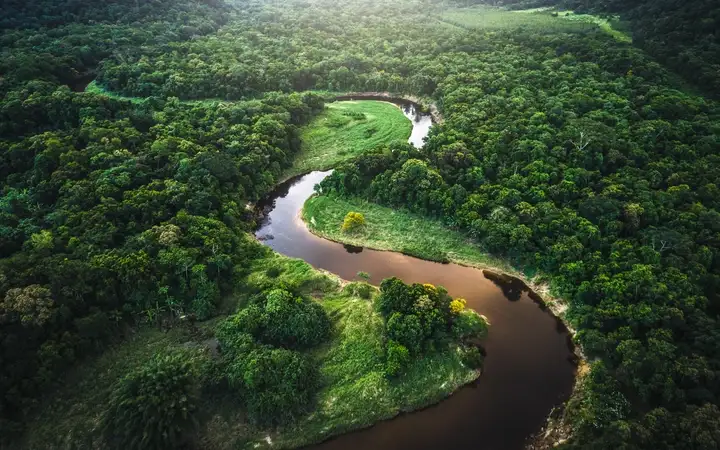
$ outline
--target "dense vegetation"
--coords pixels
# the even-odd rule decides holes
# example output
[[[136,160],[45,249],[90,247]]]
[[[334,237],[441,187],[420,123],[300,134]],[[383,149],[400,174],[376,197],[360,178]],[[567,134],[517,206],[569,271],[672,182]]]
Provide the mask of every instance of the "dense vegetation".
[[[445,116],[422,151],[400,145],[362,157],[338,170],[322,187],[336,195],[359,197],[442,221],[471,235],[485,250],[545,274],[558,295],[570,302],[567,317],[579,331],[577,339],[595,364],[567,411],[576,431],[569,445],[578,448],[712,448],[720,446],[718,298],[720,108],[716,103],[683,91],[672,74],[641,51],[593,26],[582,26],[544,12],[509,17],[505,12],[465,27],[447,20],[448,7],[416,0],[388,3],[331,1],[243,2],[236,7],[213,1],[93,2],[35,0],[3,3],[0,44],[0,437],[12,439],[36,412],[40,395],[80,358],[99,352],[110,340],[124,336],[127,325],[142,321],[165,327],[231,312],[253,266],[270,257],[247,234],[254,222],[246,206],[267,193],[291,166],[300,146],[299,129],[323,110],[323,97],[304,90],[388,90],[433,98]],[[220,338],[223,365],[202,384],[232,390],[259,422],[302,419],[302,405],[323,387],[300,383],[315,369],[338,381],[343,374],[311,362],[297,352],[314,352],[322,339],[338,339],[306,295],[267,267],[266,281],[244,315],[259,322],[256,332]],[[604,10],[630,14],[637,43],[710,92],[718,91],[715,2],[660,2],[604,2]],[[418,331],[425,319],[402,308],[386,310],[377,320],[372,363],[357,364],[374,384],[384,383],[437,342]],[[155,374],[179,368],[159,361],[135,368],[102,401],[113,409],[106,422],[144,426],[124,408],[126,395],[155,387],[195,394],[196,385],[156,383]],[[266,326],[272,311],[271,292],[308,314],[303,338]],[[425,405],[407,389],[423,377],[419,366],[408,366],[390,404],[357,421],[365,423],[397,412],[400,404]],[[343,430],[342,411],[316,415]],[[298,398],[274,397],[287,382],[297,388]],[[444,308],[435,331],[452,329]],[[357,363],[336,347],[331,358]],[[171,424],[179,416],[159,401]],[[79,92],[96,75],[98,89]],[[268,372],[277,372],[277,378],[254,382]],[[453,361],[456,372],[468,377],[463,365]],[[324,429],[315,422],[307,430]]]
[[[471,58],[458,58],[453,65],[461,72],[439,83],[446,122],[434,128],[424,150],[385,151],[365,156],[339,170],[321,184],[324,192],[360,196],[380,203],[443,219],[448,226],[463,228],[493,254],[505,255],[520,266],[544,271],[557,294],[570,302],[567,318],[579,329],[577,339],[590,358],[601,357],[584,383],[584,396],[571,404],[578,446],[604,448],[617,445],[632,445],[647,448],[711,448],[717,440],[720,412],[715,405],[719,391],[714,381],[719,367],[717,355],[718,271],[717,186],[720,110],[713,102],[672,89],[663,70],[632,49],[588,36],[581,38],[534,35],[526,40],[519,34],[516,47],[504,42],[504,48],[490,47]]]
[[[23,447],[42,449],[72,445],[78,448],[176,448],[180,446],[211,449],[252,448],[265,447],[270,436],[273,448],[290,448],[305,445],[436,402],[479,376],[474,364],[482,363],[474,343],[486,333],[486,324],[475,314],[462,308],[462,300],[445,299],[455,306],[443,340],[434,340],[434,349],[425,346],[421,357],[408,358],[401,374],[391,375],[387,347],[389,343],[386,322],[378,311],[378,291],[364,282],[353,282],[340,289],[340,281],[318,272],[305,263],[265,252],[265,256],[254,260],[242,284],[244,308],[225,318],[163,330],[145,327],[98,358],[84,363],[70,374],[69,382],[43,402],[43,409],[31,420]],[[426,287],[422,289],[442,293],[442,288]],[[98,404],[108,407],[98,415]],[[420,331],[430,337],[429,327]],[[207,347],[217,339],[218,347]]]
[[[620,18],[631,32],[635,44],[643,49],[702,90],[715,98],[720,98],[720,82],[718,75],[720,67],[720,3],[714,0],[687,0],[683,1],[667,0],[538,0],[481,0],[474,3],[501,5],[514,9],[541,7],[552,7],[560,9],[569,9],[579,14],[592,13],[604,16],[615,16]]]

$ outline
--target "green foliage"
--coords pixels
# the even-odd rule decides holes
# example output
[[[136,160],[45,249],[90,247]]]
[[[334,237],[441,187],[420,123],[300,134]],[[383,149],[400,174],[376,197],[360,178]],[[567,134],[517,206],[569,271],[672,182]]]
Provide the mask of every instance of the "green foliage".
[[[394,142],[406,142],[410,135],[412,125],[404,116],[399,108],[391,103],[376,101],[342,101],[329,104],[324,111],[300,131],[303,146],[289,174],[302,174],[314,170],[322,170],[334,167],[340,163],[372,150],[379,145]]]
[[[343,221],[342,227],[342,231],[347,233],[356,232],[362,229],[366,224],[364,216],[360,213],[354,212],[350,211],[352,212],[348,212]]]
[[[400,375],[407,367],[411,360],[409,350],[403,345],[395,341],[389,340],[386,346],[386,375],[393,377]]]
[[[108,408],[103,418],[105,439],[112,448],[137,449],[171,449],[183,445],[196,422],[195,417],[199,392],[192,356],[186,352],[173,354],[159,354],[145,365],[119,380],[109,400]]]
[[[326,340],[330,331],[330,323],[322,307],[316,302],[299,297],[295,297],[287,291],[274,290],[267,293],[264,311],[264,329],[261,336],[261,340],[270,344],[291,348],[305,348],[314,346]]]
[[[14,435],[46,385],[113,334],[106,324],[143,316],[160,325],[185,314],[203,318],[215,314],[242,274],[252,273],[246,287],[256,292],[282,286],[294,293],[332,290],[338,283],[299,261],[282,262],[282,274],[266,273],[271,258],[244,234],[253,224],[244,206],[262,197],[289,168],[310,128],[301,128],[324,107],[321,95],[286,93],[311,89],[403,92],[433,98],[446,120],[434,127],[423,151],[398,143],[372,151],[369,146],[409,132],[409,124],[391,104],[384,119],[367,111],[343,115],[325,130],[354,136],[351,143],[330,149],[302,170],[353,158],[323,184],[321,192],[355,196],[431,218],[462,233],[453,235],[521,266],[540,270],[569,304],[567,316],[579,331],[577,339],[591,359],[600,359],[576,412],[576,442],[580,448],[711,448],[716,437],[718,386],[716,382],[718,289],[718,104],[681,90],[673,75],[639,50],[591,25],[544,13],[525,14],[495,10],[479,14],[423,2],[289,2],[279,7],[270,2],[254,2],[236,10],[214,1],[82,2],[33,0],[4,2],[0,30],[0,281],[2,349],[0,383],[2,440]],[[633,24],[634,42],[712,94],[718,92],[717,1],[567,1],[562,2],[583,12],[590,8],[621,14]],[[395,300],[379,294],[385,319],[395,312],[416,316],[427,334],[426,348],[448,333],[452,315],[431,294],[412,287]],[[418,245],[395,236],[402,250],[440,260],[458,258],[461,252],[439,252],[430,240]],[[420,369],[408,368],[407,380],[434,387]],[[368,232],[381,221],[354,207],[341,212],[333,227],[338,230],[344,214],[351,209],[366,214]],[[379,376],[367,375],[365,387],[383,386]],[[90,92],[79,92],[96,73],[97,80]]]
[[[488,329],[487,322],[477,313],[471,310],[464,310],[455,317],[452,322],[451,331],[454,337],[459,340],[476,339],[481,338],[486,336]]]
[[[230,386],[240,393],[245,402],[251,420],[266,425],[286,423],[305,411],[312,409],[312,402],[317,386],[316,368],[308,358],[297,352],[285,349],[275,349],[259,347],[246,354],[238,356],[228,365],[226,375]]]
[[[463,304],[464,300],[453,300],[442,287],[436,287],[430,284],[416,284],[408,285],[396,278],[388,278],[381,283],[380,293],[375,300],[376,308],[385,319],[386,353],[386,371],[389,376],[395,376],[403,372],[411,358],[418,358],[422,355],[446,348],[448,343],[462,343],[472,341],[485,337],[487,330],[487,322],[479,315],[470,309],[459,312],[453,310],[453,305]],[[474,369],[481,365],[483,359],[471,354],[472,350],[465,349],[461,352],[466,365]]]
[[[425,333],[417,316],[412,314],[402,314],[396,311],[387,319],[386,328],[388,339],[393,342],[402,346],[414,355],[418,353]]]
[[[483,355],[477,347],[473,346],[464,346],[461,350],[461,359],[463,363],[470,368],[474,369],[478,369],[482,367],[484,359]]]

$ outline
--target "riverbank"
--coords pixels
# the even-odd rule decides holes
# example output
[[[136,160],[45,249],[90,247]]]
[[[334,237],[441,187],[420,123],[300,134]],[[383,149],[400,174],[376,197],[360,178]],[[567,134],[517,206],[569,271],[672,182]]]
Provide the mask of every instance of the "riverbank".
[[[350,100],[374,100],[385,101],[395,103],[413,103],[419,106],[423,112],[429,113],[434,124],[441,124],[444,119],[437,106],[433,103],[412,95],[405,95],[395,94],[388,92],[350,92],[348,93],[340,94],[335,97],[337,101]]]
[[[507,274],[520,280],[536,294],[534,299],[543,303],[556,317],[560,318],[571,333],[576,333],[563,318],[567,307],[563,301],[549,294],[549,286],[518,270],[506,261],[493,257],[486,253],[466,234],[449,228],[439,221],[413,214],[407,211],[389,208],[358,198],[342,198],[337,196],[315,195],[307,200],[301,213],[302,219],[311,232],[320,237],[344,244],[386,251],[392,251],[427,260],[444,263],[450,262],[465,266]],[[353,233],[342,232],[341,228],[345,215],[351,211],[358,212],[364,215],[366,222],[365,227]],[[575,353],[582,358],[578,348]]]
[[[348,282],[299,260],[269,252],[254,262],[237,295],[227,301],[231,311],[244,304],[249,292],[283,286],[312,297],[325,309],[332,323],[333,332],[329,341],[305,353],[318,365],[322,386],[316,396],[316,408],[291,424],[274,428],[259,427],[249,422],[239,400],[225,391],[207,385],[198,405],[199,425],[193,440],[206,449],[276,449],[295,448],[320,442],[337,435],[366,427],[406,412],[418,410],[439,402],[480,376],[480,371],[464,366],[459,352],[453,346],[414,360],[403,375],[395,379],[385,376],[385,341],[383,320],[372,305],[377,289],[358,282]],[[99,442],[102,419],[95,406],[106,404],[118,380],[144,364],[158,353],[166,354],[187,348],[203,349],[208,366],[218,362],[214,341],[214,329],[225,315],[189,327],[179,326],[165,330],[143,325],[97,358],[86,361],[69,373],[56,392],[46,398],[38,415],[29,424],[25,449],[57,448],[64,442]]]

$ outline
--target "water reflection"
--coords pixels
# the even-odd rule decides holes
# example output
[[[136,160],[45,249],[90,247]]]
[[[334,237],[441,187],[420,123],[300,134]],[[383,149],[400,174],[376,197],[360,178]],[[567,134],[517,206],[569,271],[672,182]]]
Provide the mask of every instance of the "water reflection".
[[[355,254],[360,253],[364,250],[362,246],[356,246],[348,244],[342,244],[345,249],[347,253]]]
[[[284,196],[276,199],[256,235],[263,236],[270,234],[276,237],[263,243],[288,256],[302,258],[316,267],[328,270],[347,280],[354,279],[359,271],[370,272],[375,283],[387,277],[396,276],[407,282],[425,282],[444,286],[451,295],[465,298],[469,307],[487,316],[491,324],[489,336],[482,344],[486,355],[483,376],[471,388],[462,390],[436,406],[380,423],[368,429],[340,436],[312,448],[319,450],[431,450],[449,448],[460,450],[518,450],[524,447],[526,438],[539,430],[553,407],[566,400],[571,392],[575,370],[571,338],[562,323],[539,308],[539,299],[521,280],[454,264],[443,265],[391,252],[381,252],[366,248],[361,252],[347,251],[349,247],[313,236],[298,217],[304,201],[313,193],[313,186],[329,175],[329,171],[312,173],[292,182],[288,193],[286,187],[279,190]]]

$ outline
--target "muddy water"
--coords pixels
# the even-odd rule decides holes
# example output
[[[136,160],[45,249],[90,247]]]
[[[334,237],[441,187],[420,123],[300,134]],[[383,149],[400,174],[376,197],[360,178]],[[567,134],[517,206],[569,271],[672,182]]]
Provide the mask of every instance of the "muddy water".
[[[500,286],[484,276],[482,271],[453,264],[438,264],[399,254],[345,246],[316,237],[309,232],[299,216],[303,203],[313,192],[313,187],[331,172],[314,172],[283,184],[269,200],[272,208],[256,235],[265,239],[266,245],[283,254],[304,259],[315,267],[325,269],[349,280],[354,279],[358,271],[369,272],[372,283],[377,284],[384,278],[396,276],[407,282],[431,283],[444,286],[451,295],[465,297],[470,307],[487,316],[491,324],[489,335],[483,344],[487,352],[483,374],[478,381],[435,406],[380,423],[368,429],[341,435],[312,448],[326,450],[401,450],[442,449],[521,450],[529,436],[540,430],[552,408],[568,398],[573,384],[575,368],[566,330],[557,320],[532,301],[521,282]]]

